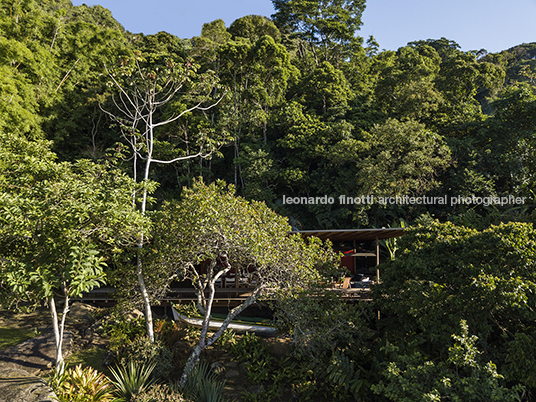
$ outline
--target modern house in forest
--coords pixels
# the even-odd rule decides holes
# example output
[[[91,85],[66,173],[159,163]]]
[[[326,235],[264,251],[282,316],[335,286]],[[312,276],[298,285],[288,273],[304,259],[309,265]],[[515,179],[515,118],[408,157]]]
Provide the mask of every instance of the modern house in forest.
[[[404,228],[383,228],[381,229],[348,229],[326,230],[307,230],[290,232],[296,234],[300,234],[304,237],[314,236],[324,240],[330,240],[333,245],[333,249],[344,254],[341,261],[341,265],[345,266],[351,272],[353,276],[360,274],[365,275],[375,270],[375,280],[380,281],[380,271],[374,267],[380,265],[380,254],[379,241],[403,236]]]
[[[357,282],[364,279],[372,282],[380,280],[380,271],[376,268],[380,263],[380,241],[400,237],[404,232],[404,228],[383,228],[381,229],[348,229],[292,231],[288,234],[298,234],[305,238],[313,236],[325,241],[330,240],[335,251],[343,253],[341,265],[347,268],[351,274],[340,287],[332,290],[340,292],[342,297],[353,299],[369,300],[371,298],[367,294],[368,288],[351,289],[351,281]],[[242,281],[232,270],[216,284],[215,305],[230,306],[242,301],[251,294],[251,284]],[[170,288],[162,301],[164,306],[171,302],[187,302],[196,300],[195,290],[191,284],[182,282]],[[84,296],[84,300],[91,301],[112,301],[114,289],[104,287],[90,292]]]

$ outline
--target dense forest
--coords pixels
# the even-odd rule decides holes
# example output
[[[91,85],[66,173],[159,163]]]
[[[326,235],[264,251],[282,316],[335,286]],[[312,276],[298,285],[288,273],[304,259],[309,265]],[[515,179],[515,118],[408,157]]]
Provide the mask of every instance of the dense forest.
[[[151,111],[155,126],[153,158],[163,160],[191,156],[171,164],[155,164],[149,178],[160,185],[156,195],[159,200],[178,197],[182,187],[201,175],[208,183],[220,178],[235,185],[238,194],[264,202],[290,219],[293,226],[304,229],[389,226],[401,218],[409,222],[424,214],[477,227],[504,220],[530,220],[533,208],[534,162],[534,44],[523,44],[494,55],[483,50],[463,52],[456,43],[444,38],[417,41],[395,51],[383,51],[373,37],[364,40],[358,36],[364,2],[350,2],[346,10],[334,4],[312,11],[302,7],[289,8],[286,1],[274,1],[276,12],[272,19],[252,15],[237,19],[227,28],[221,19],[204,25],[200,36],[183,40],[164,32],[153,35],[127,33],[104,7],[72,6],[68,1],[2,1],[2,130],[34,140],[49,140],[58,160],[73,161],[84,158],[100,162],[113,152],[124,160],[123,169],[133,175],[132,142],[146,131],[147,123],[132,117],[132,105],[118,104],[121,84],[148,93],[153,83],[163,101],[163,83],[175,84],[173,98]],[[448,197],[448,205],[384,205],[375,202],[349,205],[339,202],[340,195],[349,197],[376,196]],[[488,205],[469,203],[451,205],[450,198],[508,196],[526,197],[524,204]],[[336,202],[293,205],[283,202],[283,197],[332,197]],[[184,112],[181,117],[168,124],[159,124]],[[143,176],[139,166],[138,181]]]
[[[186,218],[197,215],[202,229],[205,204],[186,190],[199,207],[171,207],[169,203],[185,197],[185,187],[205,190],[214,207],[221,200],[202,183],[213,183],[222,201],[230,197],[219,180],[233,185],[234,194],[252,202],[248,208],[237,201],[232,217],[267,213],[258,201],[288,219],[294,229],[399,227],[401,221],[413,226],[397,245],[397,259],[385,264],[382,284],[373,289],[376,304],[350,312],[337,300],[289,299],[286,312],[301,310],[302,317],[289,319],[288,325],[328,309],[332,314],[306,324],[317,336],[307,340],[302,356],[309,389],[345,400],[439,401],[449,394],[465,401],[535,400],[535,253],[536,117],[536,43],[526,43],[498,53],[460,50],[460,45],[446,38],[418,40],[395,51],[383,50],[377,40],[358,36],[366,0],[309,1],[303,0],[272,0],[276,13],[270,18],[250,14],[226,26],[221,19],[203,25],[200,37],[179,38],[165,32],[149,35],[127,32],[103,6],[73,6],[69,0],[0,0],[0,246],[1,290],[12,289],[18,299],[52,300],[56,288],[68,298],[104,283],[103,269],[112,267],[122,277],[130,269],[144,294],[140,253],[136,264],[134,248],[142,249],[152,232],[154,248],[170,249],[169,228],[201,230]],[[356,324],[343,330],[327,331],[334,319]],[[145,272],[148,286],[158,287],[158,273]],[[240,238],[242,250],[259,251]],[[148,268],[155,257],[148,250],[144,256]],[[379,323],[374,318],[379,307],[384,317]],[[54,275],[59,260],[64,273]],[[322,376],[332,383],[320,386]],[[181,208],[181,219],[172,217]],[[240,231],[249,233],[245,222]]]

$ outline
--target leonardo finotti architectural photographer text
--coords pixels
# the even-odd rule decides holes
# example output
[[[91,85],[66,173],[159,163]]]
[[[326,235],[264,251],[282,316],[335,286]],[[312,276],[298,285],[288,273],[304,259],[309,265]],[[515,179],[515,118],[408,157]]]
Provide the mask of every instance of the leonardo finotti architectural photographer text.
[[[501,206],[508,205],[516,205],[525,204],[527,197],[516,197],[512,195],[499,197],[495,196],[480,197],[474,196],[467,197],[463,196],[449,197],[446,195],[440,197],[420,196],[416,197],[412,196],[378,197],[372,195],[352,197],[345,195],[341,195],[337,197],[328,196],[304,197],[290,197],[283,195],[283,204],[290,205],[292,204],[297,205],[320,204],[332,205],[336,202],[341,205],[370,205],[374,204],[387,205],[448,205],[452,206],[459,205],[485,205],[483,206],[497,205]]]

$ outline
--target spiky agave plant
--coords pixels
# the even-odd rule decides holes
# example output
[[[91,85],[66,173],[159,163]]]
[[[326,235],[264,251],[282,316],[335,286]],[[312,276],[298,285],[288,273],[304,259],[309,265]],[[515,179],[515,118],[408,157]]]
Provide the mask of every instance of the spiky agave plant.
[[[156,362],[149,362],[141,364],[134,361],[130,361],[126,364],[124,364],[115,368],[110,368],[110,371],[114,379],[112,382],[115,388],[115,393],[121,400],[130,401],[132,397],[141,393],[149,388],[154,381],[150,378],[151,374],[156,366]]]
[[[224,402],[223,393],[225,381],[219,380],[218,375],[213,372],[207,363],[201,361],[195,368],[193,372],[189,375],[186,383],[183,389],[181,390],[186,398],[198,402]]]

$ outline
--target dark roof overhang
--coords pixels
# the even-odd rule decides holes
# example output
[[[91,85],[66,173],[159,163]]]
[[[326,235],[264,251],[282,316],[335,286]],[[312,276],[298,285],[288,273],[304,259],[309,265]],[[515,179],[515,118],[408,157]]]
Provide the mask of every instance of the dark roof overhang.
[[[314,236],[320,238],[321,240],[342,241],[372,241],[377,239],[379,240],[403,236],[404,228],[383,228],[381,229],[345,229],[323,230],[303,230],[290,232],[290,234],[299,234],[303,237],[307,237]]]

